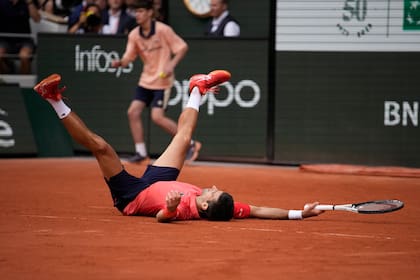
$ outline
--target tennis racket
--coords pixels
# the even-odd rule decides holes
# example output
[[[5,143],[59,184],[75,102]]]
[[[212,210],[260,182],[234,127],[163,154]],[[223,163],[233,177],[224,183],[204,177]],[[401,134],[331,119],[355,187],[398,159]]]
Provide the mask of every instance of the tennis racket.
[[[364,202],[350,204],[332,205],[317,205],[314,209],[329,211],[347,211],[355,213],[366,214],[381,214],[396,211],[401,209],[404,207],[404,203],[402,201],[393,199],[395,200],[376,200]],[[305,208],[307,207],[305,204]]]

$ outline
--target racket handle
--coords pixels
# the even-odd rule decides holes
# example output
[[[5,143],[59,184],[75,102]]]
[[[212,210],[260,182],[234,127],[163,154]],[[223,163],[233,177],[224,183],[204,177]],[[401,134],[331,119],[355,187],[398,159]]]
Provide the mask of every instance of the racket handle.
[[[315,208],[315,209],[320,210],[326,211],[329,210],[336,210],[334,209],[335,205],[317,205]],[[305,211],[308,207],[308,206],[307,203],[304,207]]]
[[[318,210],[324,210],[322,211],[332,210],[330,211],[335,210],[334,207],[335,209],[335,205],[317,205],[315,208]]]

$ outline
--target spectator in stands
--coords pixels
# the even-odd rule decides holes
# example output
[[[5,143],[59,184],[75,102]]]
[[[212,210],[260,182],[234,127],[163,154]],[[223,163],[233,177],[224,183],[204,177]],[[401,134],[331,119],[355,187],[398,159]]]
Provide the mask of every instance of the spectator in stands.
[[[107,0],[95,0],[94,3],[98,5],[100,7],[101,11],[105,11],[108,7]]]
[[[167,23],[167,17],[166,13],[167,7],[167,1],[157,0],[153,0],[153,6],[155,14],[154,17],[155,15],[156,20],[166,23]]]
[[[100,8],[97,4],[88,4],[84,12],[81,13],[78,21],[69,29],[69,33],[86,34],[86,33],[95,34],[101,34],[102,28],[102,19],[101,15],[102,13]]]
[[[210,13],[212,17],[207,26],[205,32],[205,36],[218,37],[238,37],[240,34],[240,26],[237,20],[236,20],[229,14],[228,7],[228,0],[210,0],[210,7],[211,9]]]
[[[77,0],[40,0],[41,5],[39,11],[43,20],[54,23],[62,25],[67,25],[68,17],[71,13],[71,9],[74,5],[73,1]]]
[[[78,0],[46,0],[42,1],[42,0],[41,5],[42,10],[48,13],[65,18],[69,16],[73,7],[80,3],[80,1]]]
[[[71,10],[72,11],[69,16],[68,21],[68,30],[69,30],[76,24],[77,24],[80,19],[82,12],[86,11],[86,8],[88,4],[93,4],[97,1],[93,0],[83,0],[82,2],[77,5],[72,7]]]
[[[8,57],[10,55],[18,55],[20,62],[20,74],[31,74],[31,62],[35,49],[35,44],[31,36],[30,17],[36,22],[40,22],[41,18],[36,5],[32,0],[0,0],[0,33],[4,33],[0,37],[0,74],[14,73],[14,65]],[[15,38],[12,34],[16,34]]]
[[[135,18],[128,14],[127,14],[125,5],[123,0],[108,0],[108,8],[103,12],[102,21],[103,25],[102,34],[126,34],[134,28],[137,24]]]
[[[136,10],[134,6],[136,1],[137,0],[125,0],[124,3],[125,1],[126,8],[126,12],[130,15],[135,18],[135,10]]]

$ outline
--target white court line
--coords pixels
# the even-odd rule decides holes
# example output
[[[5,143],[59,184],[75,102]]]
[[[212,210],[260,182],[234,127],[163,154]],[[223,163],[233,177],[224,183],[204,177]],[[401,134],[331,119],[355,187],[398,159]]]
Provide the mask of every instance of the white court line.
[[[283,232],[283,230],[277,229],[260,228],[248,228],[242,227],[238,229],[243,230],[258,231],[269,232]]]
[[[25,217],[37,218],[52,219],[65,219],[80,220],[85,221],[89,220],[89,218],[83,217],[68,217],[60,216],[42,215],[25,214],[21,214],[20,216]]]
[[[42,215],[34,215],[26,214],[22,214],[19,216],[25,217],[40,218],[55,219],[59,219],[63,217],[54,216]]]
[[[38,229],[40,230],[35,230],[32,232],[39,233],[48,233],[52,232],[52,229]]]
[[[343,255],[350,257],[371,256],[394,256],[405,255],[409,255],[413,254],[413,252],[403,251],[400,252],[366,252],[350,253],[346,253]],[[415,251],[414,254],[416,254]]]
[[[48,219],[54,219],[69,220],[69,219],[73,220],[88,221],[107,222],[107,223],[111,222],[113,223],[124,222],[119,216],[115,216],[115,219],[105,218],[97,218],[81,217],[59,216],[43,215],[25,214],[21,214],[18,216],[25,217],[35,218]],[[161,223],[154,222],[150,222],[137,220],[136,223],[147,224],[151,224],[155,225]]]
[[[98,219],[90,219],[86,217],[70,217],[60,216],[42,215],[26,214],[22,214],[19,216],[24,217],[36,218],[47,219],[53,219],[70,220],[68,219],[75,220],[85,221],[94,220],[100,220]]]
[[[396,238],[387,236],[383,237],[375,235],[348,234],[347,233],[321,232],[313,232],[295,231],[296,234],[309,234],[327,237],[337,237],[350,238],[373,239],[381,239],[392,240]],[[103,218],[95,218],[91,219],[84,217],[64,217],[44,215],[32,215],[26,214],[28,215],[20,215],[20,216],[37,218],[56,219],[68,219],[89,220],[93,220],[103,222],[116,222],[116,220]],[[274,232],[281,233],[286,231],[280,229],[264,228],[242,227],[228,227],[212,226],[216,229],[221,229],[231,231],[237,230],[246,231]],[[160,223],[153,222],[141,221],[142,224],[158,224]]]
[[[326,233],[320,232],[313,232],[295,231],[296,234],[308,234],[321,236],[328,237],[351,238],[372,239],[381,239],[390,240],[395,239],[394,237],[384,236],[373,235],[351,234],[344,233],[324,232]],[[213,226],[213,228],[219,229],[223,229],[231,231],[238,230],[256,231],[267,232],[279,232],[281,233],[286,231],[280,229],[260,228],[238,227],[239,228],[233,227],[225,227]]]
[[[284,232],[283,230],[277,229],[261,228],[257,228],[239,227],[240,228],[232,227],[225,227],[213,226],[213,228],[218,229],[230,230],[231,231],[240,229],[239,230],[257,231],[268,232]]]
[[[90,205],[92,206],[88,206],[88,208],[99,209],[111,209],[115,207],[105,206],[98,206]]]
[[[328,233],[312,232],[312,234],[324,236],[331,236],[342,237],[359,238],[368,238],[373,239],[378,238],[378,236],[370,235],[356,235],[352,234],[336,233]]]

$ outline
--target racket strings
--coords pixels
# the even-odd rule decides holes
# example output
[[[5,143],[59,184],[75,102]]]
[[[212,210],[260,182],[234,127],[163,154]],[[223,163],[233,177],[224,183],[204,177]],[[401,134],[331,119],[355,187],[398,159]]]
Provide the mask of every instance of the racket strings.
[[[362,203],[356,205],[357,210],[362,213],[382,213],[394,211],[402,208],[403,206],[403,202],[396,200],[386,200],[382,201],[373,201]]]

